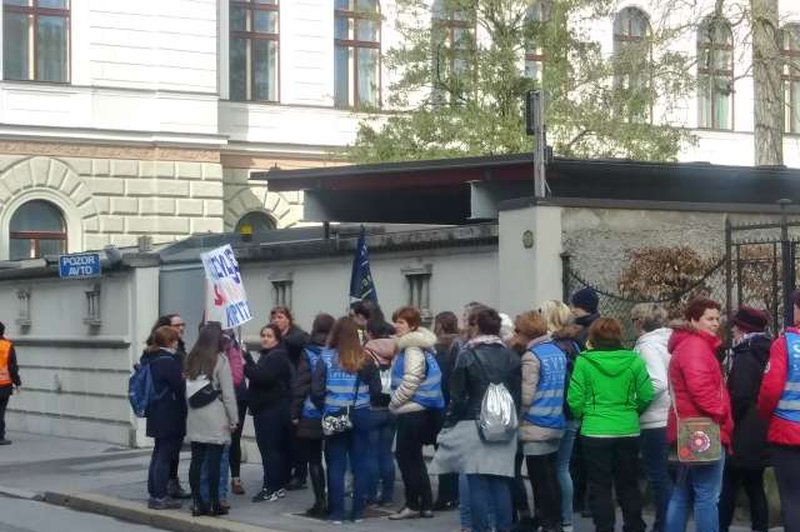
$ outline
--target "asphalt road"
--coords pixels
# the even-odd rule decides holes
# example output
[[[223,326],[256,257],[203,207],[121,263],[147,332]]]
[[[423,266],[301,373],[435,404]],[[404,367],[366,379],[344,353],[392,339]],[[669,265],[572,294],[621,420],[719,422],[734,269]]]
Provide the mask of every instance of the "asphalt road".
[[[161,530],[147,526],[130,524],[109,517],[79,512],[41,502],[3,497],[0,496],[0,532],[153,532]]]

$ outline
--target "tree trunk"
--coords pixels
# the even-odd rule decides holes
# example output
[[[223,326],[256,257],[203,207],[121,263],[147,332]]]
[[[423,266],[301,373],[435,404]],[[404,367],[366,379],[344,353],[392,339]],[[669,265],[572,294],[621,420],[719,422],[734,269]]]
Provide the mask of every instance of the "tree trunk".
[[[783,165],[783,140],[784,122],[781,43],[778,22],[778,0],[750,0],[752,19],[753,48],[752,48],[754,95],[754,144],[756,165]]]

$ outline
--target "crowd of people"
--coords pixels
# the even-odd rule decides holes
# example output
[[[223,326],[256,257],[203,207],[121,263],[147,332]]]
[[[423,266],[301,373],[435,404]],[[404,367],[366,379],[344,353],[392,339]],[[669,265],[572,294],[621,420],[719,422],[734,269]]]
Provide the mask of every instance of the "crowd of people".
[[[148,480],[149,506],[155,509],[180,508],[180,499],[191,498],[193,515],[222,515],[230,510],[228,493],[245,494],[240,475],[242,426],[249,411],[263,467],[263,481],[251,498],[254,503],[275,501],[310,484],[315,500],[306,515],[338,523],[362,520],[368,507],[394,505],[396,464],[404,488],[402,507],[387,517],[393,520],[434,518],[435,512],[459,509],[462,530],[507,532],[512,530],[571,531],[575,511],[591,515],[597,532],[614,531],[618,504],[626,532],[645,532],[640,470],[648,481],[655,517],[651,531],[683,532],[691,515],[699,532],[728,531],[740,487],[749,497],[753,532],[768,530],[768,506],[764,488],[764,468],[773,464],[782,503],[782,518],[786,532],[800,531],[800,496],[800,291],[793,295],[795,325],[773,339],[768,334],[768,314],[743,306],[732,317],[732,348],[722,349],[720,304],[702,296],[687,303],[680,321],[671,321],[666,309],[654,304],[637,304],[630,317],[638,337],[632,350],[624,346],[624,325],[598,313],[598,295],[588,287],[572,295],[569,305],[552,299],[512,319],[478,302],[467,304],[460,319],[453,311],[436,314],[432,330],[425,328],[419,308],[401,307],[388,320],[381,309],[371,301],[355,302],[347,316],[316,315],[309,335],[295,323],[290,308],[275,306],[260,333],[260,352],[251,355],[234,335],[213,322],[202,325],[196,345],[187,353],[182,341],[185,324],[179,315],[164,316],[154,326],[141,362],[150,365],[156,395],[147,410],[147,434],[155,439]],[[178,453],[185,438],[192,444],[189,494],[178,483]],[[436,451],[428,465],[422,450],[432,444]],[[432,488],[431,475],[438,478],[437,494]],[[530,503],[525,478],[534,494]]]

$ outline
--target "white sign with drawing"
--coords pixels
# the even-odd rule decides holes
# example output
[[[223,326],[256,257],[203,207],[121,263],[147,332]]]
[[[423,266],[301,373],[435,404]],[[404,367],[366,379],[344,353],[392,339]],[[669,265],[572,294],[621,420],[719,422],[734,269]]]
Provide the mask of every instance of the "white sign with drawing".
[[[206,321],[219,321],[224,329],[231,329],[239,326],[251,320],[252,316],[237,261],[230,244],[200,255],[205,268],[206,280]]]

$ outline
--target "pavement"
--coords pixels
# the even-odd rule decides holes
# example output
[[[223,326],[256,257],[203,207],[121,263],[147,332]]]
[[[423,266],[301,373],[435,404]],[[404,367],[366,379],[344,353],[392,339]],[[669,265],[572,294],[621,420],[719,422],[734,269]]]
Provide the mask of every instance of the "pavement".
[[[150,451],[145,449],[132,449],[96,442],[22,433],[9,433],[12,445],[0,448],[0,495],[48,503],[80,511],[103,515],[160,529],[182,532],[300,532],[342,529],[348,532],[389,532],[421,529],[436,532],[454,532],[460,530],[457,511],[438,513],[434,519],[403,521],[390,521],[385,518],[389,511],[373,511],[362,523],[337,526],[300,515],[314,502],[310,489],[290,492],[286,498],[275,502],[255,504],[250,502],[250,496],[256,493],[260,485],[262,473],[260,464],[242,464],[242,479],[248,494],[241,496],[230,495],[231,514],[217,518],[191,517],[188,501],[181,510],[159,511],[149,510],[146,506],[147,495],[146,480]],[[190,455],[186,450],[181,455],[180,475],[184,487],[188,489],[187,475]],[[589,532],[594,529],[590,520],[576,517],[574,532]],[[119,528],[109,525],[108,531],[127,531],[119,521],[110,521],[119,524]],[[750,527],[731,527],[731,531],[746,532]],[[403,493],[398,474],[397,496]],[[646,522],[651,523],[653,517],[645,515]]]

